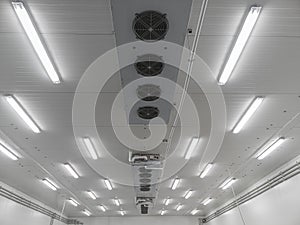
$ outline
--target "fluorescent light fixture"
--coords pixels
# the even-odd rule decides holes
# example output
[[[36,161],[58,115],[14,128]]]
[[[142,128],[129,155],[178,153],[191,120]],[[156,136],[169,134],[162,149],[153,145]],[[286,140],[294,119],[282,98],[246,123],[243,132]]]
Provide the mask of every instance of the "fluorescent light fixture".
[[[238,122],[233,129],[233,133],[235,134],[239,133],[244,126],[247,122],[253,115],[256,111],[263,101],[264,98],[262,97],[256,97],[252,102],[246,111]]]
[[[121,210],[120,213],[123,217],[125,215],[125,211]]]
[[[71,198],[67,200],[74,206],[77,207],[79,204],[75,199]]]
[[[198,213],[200,211],[197,209],[195,209],[191,211],[191,214],[194,215]]]
[[[228,188],[234,183],[238,180],[234,178],[230,178],[226,180],[225,179],[225,183],[224,181],[223,184],[219,187],[222,188],[224,190]]]
[[[79,178],[79,175],[72,166],[71,164],[67,163],[65,163],[64,166],[66,169],[70,174],[71,175],[76,179]]]
[[[51,189],[55,191],[56,191],[58,187],[54,182],[47,178],[46,178],[42,180],[43,183]]]
[[[104,182],[108,190],[112,190],[113,188],[111,183],[109,179],[105,179]]]
[[[113,198],[115,205],[120,206],[120,200],[116,198],[114,200]]]
[[[205,206],[208,205],[213,199],[212,198],[208,198],[206,199],[201,203]]]
[[[185,195],[184,198],[186,199],[190,198],[193,192],[192,190],[188,190]]]
[[[97,197],[93,191],[89,190],[88,192],[87,190],[88,195],[94,200],[98,199],[97,198]]]
[[[281,137],[277,139],[265,148],[265,150],[256,158],[259,160],[261,160],[268,156],[270,154],[277,148],[285,141],[285,138],[283,137]]]
[[[180,204],[178,206],[177,204],[176,211],[177,211],[181,210],[183,206],[184,205]]]
[[[185,159],[187,160],[190,159],[191,156],[197,145],[199,141],[199,138],[195,137],[191,139],[189,146],[186,151],[185,155]]]
[[[208,163],[202,172],[201,171],[200,178],[204,179],[202,178],[206,177],[209,172],[213,166],[212,162],[211,164],[210,162],[209,165]]]
[[[180,181],[180,180],[181,179],[178,178],[174,179],[171,189],[174,190],[176,189]]]
[[[32,21],[30,16],[23,3],[24,2],[18,1],[14,1],[13,0],[12,5],[18,17],[18,18],[22,25],[31,43],[41,62],[50,79],[51,79],[54,84],[56,84],[60,83],[60,79],[58,74],[53,63],[50,58],[46,49],[42,42],[37,30]]]
[[[0,143],[0,152],[1,152],[11,159],[12,160],[16,161],[17,159],[18,161],[18,156],[16,155],[11,151],[4,145]]]
[[[85,137],[84,136],[83,141],[89,153],[92,158],[92,159],[96,160],[98,158],[95,147],[94,146],[90,138],[89,137]]]
[[[85,209],[86,210],[84,210],[81,212],[88,216],[91,216],[91,212]]]
[[[233,48],[221,73],[218,80],[220,85],[225,85],[233,71],[238,61],[243,50],[252,31],[256,23],[260,13],[262,9],[262,7],[258,6],[252,6],[250,9],[248,14],[244,22],[244,23]]]
[[[41,131],[39,127],[37,125],[24,109],[17,100],[16,98],[11,95],[6,95],[5,98],[6,100],[10,105],[17,113],[22,119],[31,129],[32,131],[36,133],[40,133]]]
[[[162,215],[163,216],[166,212],[167,211],[163,209],[163,211],[162,209],[160,215]]]
[[[168,204],[169,206],[170,200],[169,196],[165,201],[165,203],[163,203],[167,206]]]
[[[106,210],[105,206],[104,205],[100,205],[98,206],[101,211],[105,212]]]

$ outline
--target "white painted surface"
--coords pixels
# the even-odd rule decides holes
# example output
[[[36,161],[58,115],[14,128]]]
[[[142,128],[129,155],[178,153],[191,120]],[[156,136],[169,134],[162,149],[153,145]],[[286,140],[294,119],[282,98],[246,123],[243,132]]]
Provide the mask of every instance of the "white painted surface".
[[[157,224],[170,225],[198,225],[198,221],[197,217],[187,216],[145,216],[129,217],[123,216],[125,217],[97,217],[81,218],[77,219],[85,224],[83,225],[138,225],[153,225]]]
[[[242,214],[246,225],[283,225],[281,224],[290,225],[298,225],[300,222],[300,215],[299,211],[300,205],[300,175],[299,175],[285,182],[244,204],[240,208]],[[241,217],[237,208],[236,208],[209,222],[207,225],[244,225]]]

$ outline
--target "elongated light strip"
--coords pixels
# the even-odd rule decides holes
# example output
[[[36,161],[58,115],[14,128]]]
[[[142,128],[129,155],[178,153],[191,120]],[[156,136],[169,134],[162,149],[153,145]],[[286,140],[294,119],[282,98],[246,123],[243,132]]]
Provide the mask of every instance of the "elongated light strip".
[[[226,63],[219,77],[219,84],[221,85],[225,85],[233,71],[236,65],[245,46],[254,27],[256,23],[260,13],[262,9],[262,7],[258,6],[252,6],[250,9],[240,32],[234,46]]]
[[[186,199],[190,198],[193,192],[192,190],[188,190],[185,195],[184,198]]]
[[[198,213],[200,211],[197,209],[195,209],[191,211],[191,214],[194,215]]]
[[[208,205],[213,199],[212,198],[208,198],[206,199],[201,203],[205,206]]]
[[[84,136],[83,141],[89,153],[92,158],[92,159],[96,160],[98,157],[94,146],[90,138],[89,137],[85,137]]]
[[[186,160],[190,159],[191,156],[197,145],[199,141],[199,138],[195,137],[191,139],[189,146],[187,149],[185,153],[185,158]]]
[[[180,181],[180,179],[179,178],[175,178],[172,185],[171,189],[174,190],[176,189]]]
[[[115,205],[120,206],[120,200],[116,198],[114,200],[113,198]]]
[[[246,111],[238,122],[233,129],[233,133],[235,134],[239,133],[244,126],[247,122],[253,115],[261,104],[263,102],[264,98],[262,97],[256,97],[252,102]]]
[[[166,210],[162,209],[160,215],[162,215],[163,216],[166,212]]]
[[[176,211],[177,211],[181,210],[183,206],[184,205],[180,204],[178,206],[177,204]]]
[[[228,188],[234,183],[238,180],[235,178],[230,178],[228,179],[224,182],[223,183],[220,187],[221,188],[224,190]]]
[[[29,14],[24,5],[23,2],[18,1],[14,1],[13,0],[12,5],[18,17],[18,18],[22,25],[31,43],[41,62],[50,79],[51,79],[54,84],[56,84],[60,83],[60,79],[58,74],[53,63],[50,58],[43,44],[35,26],[34,25],[31,19]]]
[[[123,217],[125,215],[125,211],[123,210],[121,210],[120,213]]]
[[[166,199],[164,204],[167,206],[168,206],[170,202],[170,198],[169,197]]]
[[[105,206],[104,205],[100,205],[98,206],[101,211],[105,212],[106,210]]]
[[[79,178],[79,175],[76,171],[72,166],[71,164],[67,163],[65,163],[64,166],[66,169],[70,174],[71,175],[76,179]]]
[[[98,199],[97,198],[97,197],[93,191],[89,190],[87,192],[90,197],[94,200]]]
[[[111,183],[110,180],[106,179],[104,181],[106,186],[108,190],[112,190],[113,188]]]
[[[270,154],[277,148],[285,141],[285,138],[283,137],[281,137],[277,139],[266,148],[257,158],[257,159],[261,160],[268,156]]]
[[[40,133],[41,131],[39,127],[37,125],[23,108],[20,104],[15,98],[14,96],[10,95],[6,95],[5,98],[6,100],[10,105],[22,119],[31,129],[32,131],[36,133]]]
[[[12,160],[16,161],[17,159],[18,161],[18,156],[16,155],[11,151],[4,145],[0,143],[0,152],[1,152],[11,159]]]
[[[209,165],[208,163],[202,172],[201,171],[200,178],[204,179],[202,178],[206,177],[209,172],[213,166],[212,162],[211,164],[210,162]]]
[[[55,191],[56,191],[58,187],[54,182],[47,178],[46,178],[42,180],[43,183],[51,189]]]
[[[81,212],[88,216],[91,216],[91,212],[85,209],[86,210],[84,210]]]
[[[77,207],[79,204],[75,199],[71,198],[67,200],[74,206]]]

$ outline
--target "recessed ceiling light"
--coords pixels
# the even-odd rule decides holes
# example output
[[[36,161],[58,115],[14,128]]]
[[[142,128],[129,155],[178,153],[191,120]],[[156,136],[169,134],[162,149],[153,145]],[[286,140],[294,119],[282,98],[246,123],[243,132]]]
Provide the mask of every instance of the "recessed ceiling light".
[[[17,100],[16,98],[11,95],[6,95],[5,98],[6,100],[10,105],[17,113],[22,119],[31,129],[32,131],[36,133],[40,133],[41,132],[39,127],[37,125],[25,110],[20,104]]]
[[[92,159],[96,160],[98,158],[95,147],[94,146],[90,138],[88,137],[84,137],[83,140],[84,143],[86,148],[87,149],[89,153],[92,158]]]
[[[166,210],[162,209],[160,215],[162,215],[163,216],[166,212]]]
[[[225,180],[220,187],[221,188],[224,190],[228,188],[234,183],[238,180],[235,178],[230,178],[226,180]]]
[[[178,211],[182,209],[183,205],[182,204],[178,204],[176,208],[176,211]]]
[[[113,188],[111,183],[109,179],[105,179],[104,181],[106,186],[108,190],[112,190]]]
[[[24,28],[25,32],[29,39],[42,64],[49,77],[52,81],[55,85],[56,84],[60,83],[60,79],[57,71],[52,61],[51,62],[51,57],[49,57],[48,52],[43,44],[43,42],[40,37],[36,28],[33,23],[31,19],[31,17],[26,9],[24,4],[20,1],[14,1],[13,0],[12,5],[17,15],[19,20]]]
[[[171,189],[174,190],[176,189],[180,181],[180,180],[181,179],[178,178],[174,179]]]
[[[186,160],[190,159],[191,156],[197,145],[199,141],[199,138],[195,137],[191,139],[189,146],[187,149],[185,153],[185,158]]]
[[[88,195],[94,200],[98,199],[97,198],[97,197],[93,191],[89,190],[88,192],[87,190]]]
[[[120,206],[120,200],[116,198],[114,200],[113,198],[115,205]]]
[[[66,169],[70,174],[71,175],[76,179],[79,178],[79,175],[76,171],[72,166],[71,164],[67,163],[65,163],[64,166]]]
[[[104,212],[106,211],[106,209],[104,205],[100,205],[98,206],[100,209],[101,210]]]
[[[91,216],[91,212],[85,209],[86,210],[84,210],[81,212],[88,216]]]
[[[71,198],[67,200],[74,206],[77,207],[79,204],[75,199]]]
[[[212,198],[208,198],[206,199],[201,203],[205,206],[208,205],[213,199]]]
[[[256,97],[252,102],[246,111],[238,122],[233,129],[233,133],[237,134],[237,132],[238,134],[247,122],[253,115],[256,111],[263,101],[264,98],[262,97]]]
[[[191,211],[191,214],[194,215],[198,213],[200,211],[197,209],[195,209]]]
[[[59,188],[58,187],[54,182],[47,178],[46,178],[42,180],[43,183],[51,189],[55,191]]]
[[[2,152],[4,154],[12,160],[18,160],[18,156],[16,155],[4,145],[1,143],[0,144],[0,152]]]
[[[265,147],[263,152],[259,154],[260,155],[256,158],[260,160],[261,160],[268,156],[270,154],[277,148],[285,141],[285,138],[283,137],[281,137],[279,138],[274,141],[269,145]]]
[[[233,71],[238,61],[243,50],[252,31],[255,25],[260,13],[262,9],[262,7],[258,6],[252,6],[250,9],[248,14],[245,20],[241,30],[238,36],[230,54],[225,65],[224,66],[218,80],[220,85],[225,85]]]
[[[186,199],[190,198],[193,192],[192,190],[188,190],[185,195],[184,198]]]
[[[165,203],[163,203],[167,206],[168,204],[169,206],[170,200],[169,196],[165,201]]]
[[[208,163],[202,172],[201,171],[200,178],[204,179],[202,178],[206,177],[209,172],[213,166],[212,162],[211,164],[210,162],[209,165]]]
[[[123,217],[125,214],[126,214],[124,210],[121,210],[120,213]]]

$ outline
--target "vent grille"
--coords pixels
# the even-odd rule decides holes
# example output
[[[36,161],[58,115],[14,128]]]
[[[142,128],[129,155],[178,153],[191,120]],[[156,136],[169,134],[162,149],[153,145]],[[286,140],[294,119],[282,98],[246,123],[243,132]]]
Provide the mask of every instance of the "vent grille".
[[[141,100],[146,101],[156,101],[154,100],[160,99],[159,98],[161,94],[161,90],[159,86],[151,84],[144,84],[146,85],[139,86],[137,89],[137,95]]]
[[[164,39],[167,33],[169,26],[168,19],[167,21],[166,15],[156,11],[144,11],[144,12],[137,14],[133,22],[133,30],[137,38],[141,40],[151,42],[160,40]]]
[[[162,60],[159,56],[148,54],[149,55],[144,55],[138,58],[137,62],[134,65],[137,72],[139,74],[147,77],[159,75],[163,71],[164,67],[164,64]]]
[[[151,119],[156,118],[159,114],[159,109],[156,107],[148,106],[144,106],[146,107],[140,107],[137,111],[139,117],[143,119]]]

